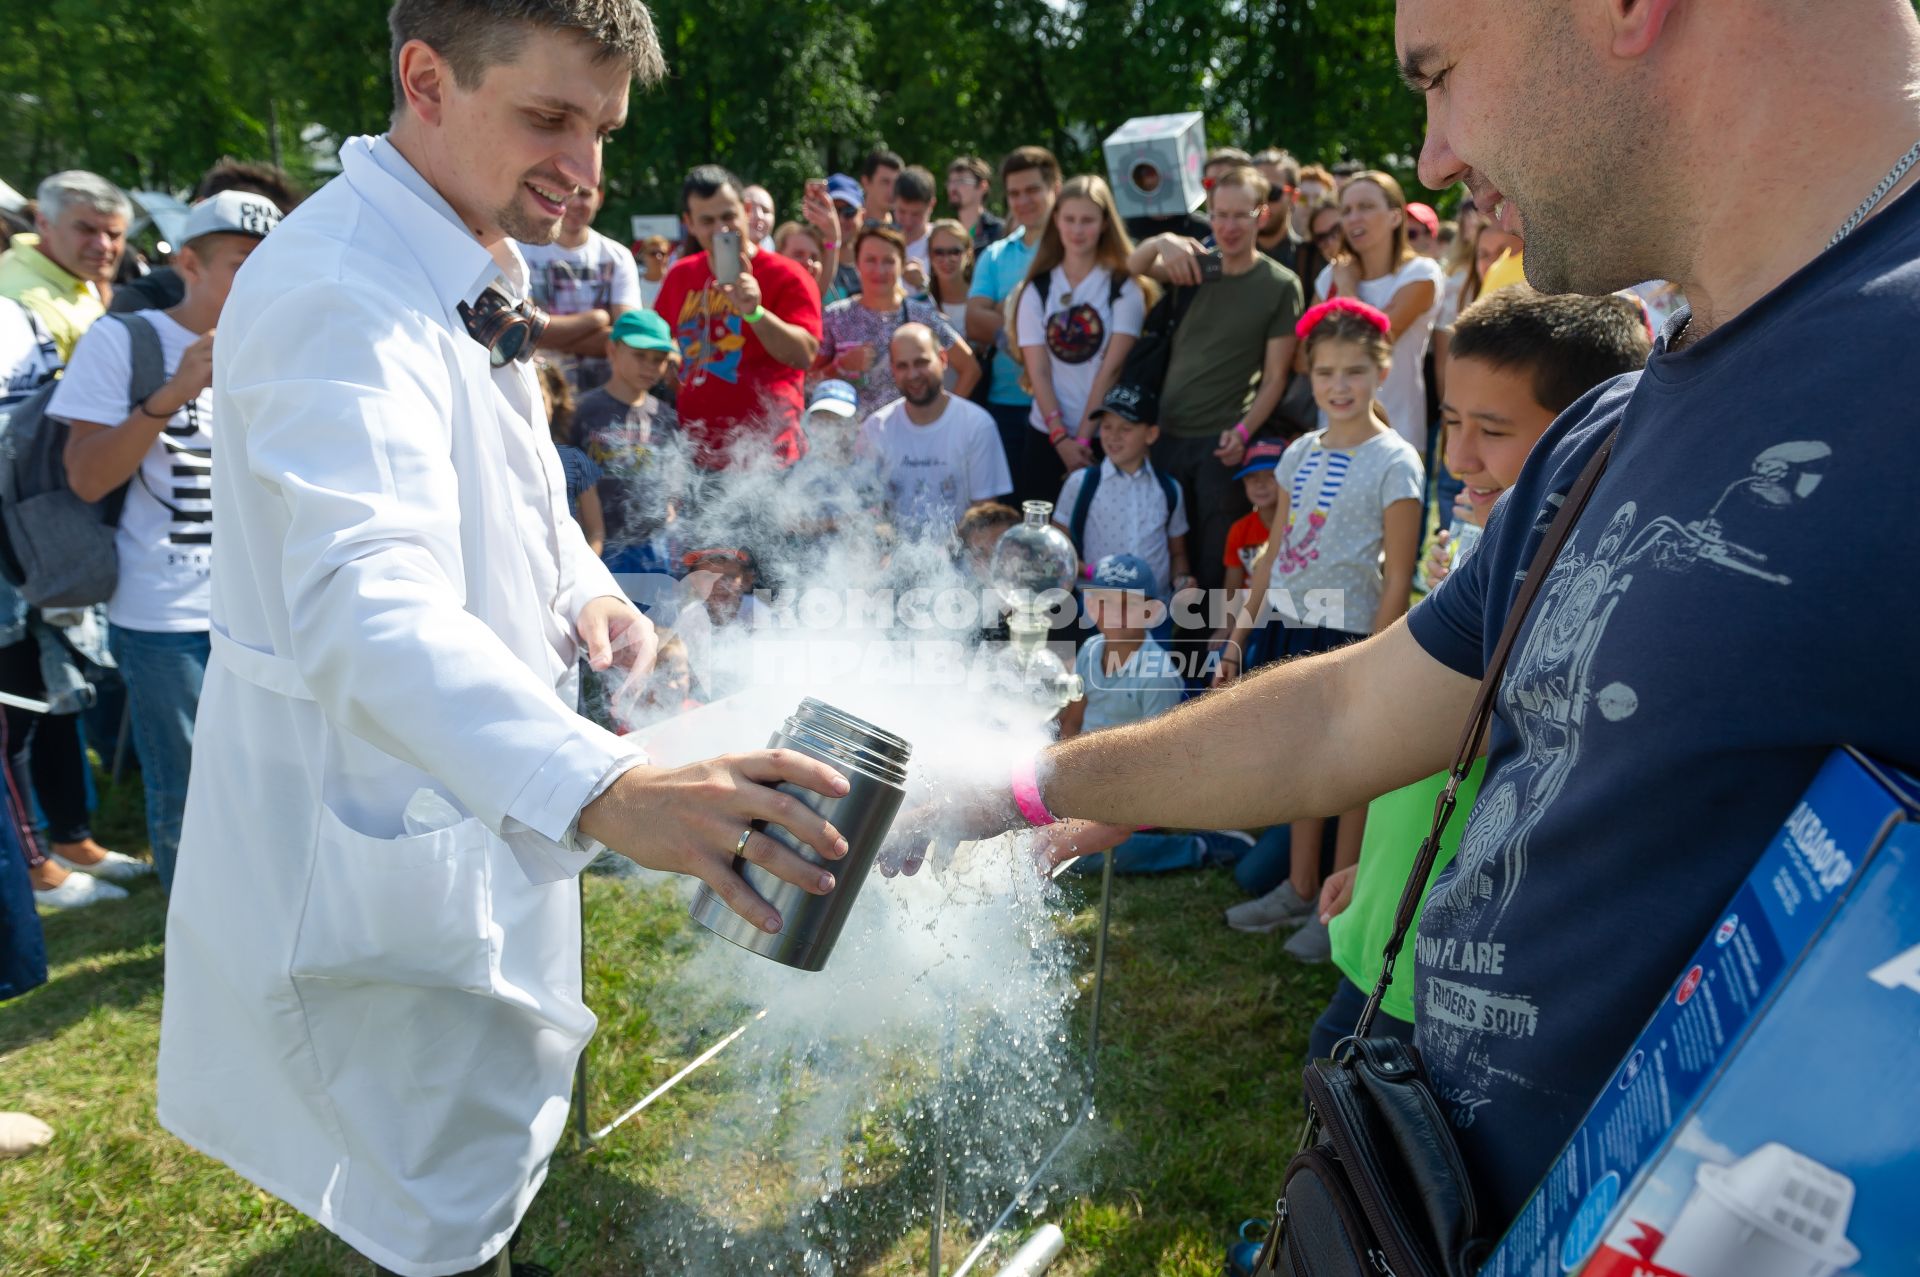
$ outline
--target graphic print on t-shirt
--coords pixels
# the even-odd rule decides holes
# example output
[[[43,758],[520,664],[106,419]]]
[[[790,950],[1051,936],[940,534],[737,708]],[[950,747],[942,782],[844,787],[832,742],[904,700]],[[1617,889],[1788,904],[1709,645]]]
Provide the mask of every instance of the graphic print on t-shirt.
[[[1577,530],[1550,571],[1523,642],[1512,658],[1499,692],[1501,708],[1516,737],[1515,755],[1490,776],[1476,803],[1450,877],[1437,884],[1428,899],[1416,952],[1424,984],[1418,993],[1424,1048],[1437,1053],[1451,1079],[1500,1077],[1507,1084],[1527,1086],[1529,1080],[1499,1069],[1489,1045],[1500,1039],[1530,1038],[1538,1031],[1541,1008],[1524,993],[1487,987],[1476,975],[1503,976],[1504,946],[1497,938],[1504,917],[1525,884],[1535,827],[1554,804],[1578,765],[1590,712],[1617,723],[1639,710],[1638,693],[1622,682],[1593,688],[1593,664],[1609,622],[1641,570],[1687,573],[1702,565],[1786,587],[1792,579],[1768,569],[1766,552],[1727,540],[1719,514],[1733,500],[1751,501],[1777,512],[1793,511],[1819,487],[1830,448],[1822,442],[1794,441],[1767,448],[1753,460],[1749,473],[1727,484],[1703,516],[1687,521],[1661,514],[1641,524],[1637,501],[1619,505],[1589,552],[1582,549]],[[1441,1096],[1457,1126],[1470,1128],[1489,1097],[1483,1089],[1457,1085]],[[1472,937],[1470,941],[1441,940],[1439,936]]]
[[[1276,559],[1275,570],[1283,574],[1301,570],[1319,557],[1318,540],[1327,520],[1329,510],[1343,488],[1352,460],[1351,452],[1325,448],[1316,441],[1309,456],[1294,474],[1291,484],[1287,530]],[[1296,541],[1295,532],[1300,523],[1307,490],[1318,479],[1320,487],[1312,509],[1304,512],[1306,528]]]
[[[731,384],[738,384],[742,356],[746,345],[742,318],[716,286],[711,285],[696,292],[688,292],[674,321],[675,335],[685,361],[688,377],[695,383],[709,377]]]
[[[167,455],[171,478],[171,492],[152,494],[160,501],[168,516],[166,539],[173,546],[210,546],[212,538],[211,479],[212,447],[195,442],[207,438],[200,399],[188,401],[182,413],[167,424],[160,438]],[[144,474],[136,482],[145,483]]]

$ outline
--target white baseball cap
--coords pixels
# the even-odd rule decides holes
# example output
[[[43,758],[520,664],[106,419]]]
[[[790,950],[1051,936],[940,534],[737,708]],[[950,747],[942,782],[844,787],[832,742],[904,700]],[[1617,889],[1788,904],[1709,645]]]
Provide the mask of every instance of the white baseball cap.
[[[280,222],[282,215],[277,206],[265,197],[248,191],[231,190],[218,193],[192,206],[181,239],[184,244],[207,234],[228,233],[262,238]]]

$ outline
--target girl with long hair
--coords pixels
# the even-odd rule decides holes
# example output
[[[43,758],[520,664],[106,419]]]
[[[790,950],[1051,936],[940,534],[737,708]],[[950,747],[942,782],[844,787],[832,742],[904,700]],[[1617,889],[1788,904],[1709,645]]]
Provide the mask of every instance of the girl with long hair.
[[[1097,413],[1141,331],[1148,303],[1142,284],[1128,272],[1127,261],[1133,248],[1107,183],[1097,175],[1072,178],[1063,186],[1024,280],[1009,301],[1011,343],[1021,354],[1033,400],[1024,454],[1017,469],[1017,488],[1022,497],[1046,499],[1057,493],[1067,473],[1091,464]]]
[[[1363,171],[1350,179],[1340,193],[1342,221],[1348,252],[1325,268],[1316,282],[1315,293],[1324,298],[1353,297],[1381,310],[1389,317],[1393,368],[1379,395],[1380,402],[1393,428],[1423,456],[1428,442],[1427,402],[1423,363],[1429,334],[1439,307],[1444,276],[1440,263],[1415,253],[1408,242],[1406,198],[1397,180],[1383,171]]]
[[[1344,296],[1312,307],[1295,329],[1307,353],[1314,396],[1327,424],[1290,444],[1273,473],[1280,490],[1268,542],[1248,573],[1248,597],[1230,642],[1223,647],[1216,681],[1227,682],[1251,665],[1337,649],[1386,629],[1407,612],[1419,540],[1425,475],[1420,457],[1382,418],[1378,397],[1393,361],[1389,316],[1369,305]],[[1312,819],[1292,823],[1290,877],[1269,894],[1265,921],[1241,929],[1272,930],[1292,922],[1303,925],[1284,948],[1302,961],[1325,961],[1328,941],[1325,925],[1316,920],[1324,820]],[[1366,811],[1364,805],[1338,816],[1335,868],[1342,869],[1358,861]],[[1312,617],[1307,599],[1338,600],[1338,606]],[[1263,625],[1270,600],[1281,623]],[[1254,659],[1240,656],[1258,636]]]

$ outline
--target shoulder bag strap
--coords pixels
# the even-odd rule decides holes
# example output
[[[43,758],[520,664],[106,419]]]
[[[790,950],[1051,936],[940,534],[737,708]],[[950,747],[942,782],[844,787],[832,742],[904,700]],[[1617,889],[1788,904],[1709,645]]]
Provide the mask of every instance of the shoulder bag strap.
[[[1518,632],[1553,565],[1607,465],[1618,435],[1617,426],[1591,457],[1562,502],[1532,560],[1483,675],[1444,790],[1437,801],[1432,828],[1420,848],[1397,907],[1391,935],[1384,950],[1381,973],[1353,1032],[1356,1038],[1365,1037],[1390,985],[1397,957],[1414,922],[1438,854],[1442,836],[1454,810],[1457,791],[1481,751],[1491,719],[1496,692]]]

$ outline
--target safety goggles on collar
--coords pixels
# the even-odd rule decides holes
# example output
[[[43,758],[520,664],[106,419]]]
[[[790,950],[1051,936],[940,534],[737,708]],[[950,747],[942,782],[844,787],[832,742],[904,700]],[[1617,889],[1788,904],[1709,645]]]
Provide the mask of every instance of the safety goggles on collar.
[[[533,359],[538,341],[548,322],[548,316],[526,300],[514,304],[501,291],[490,287],[472,304],[460,303],[458,310],[469,334],[487,349],[491,366],[499,369],[514,360],[525,362]]]

